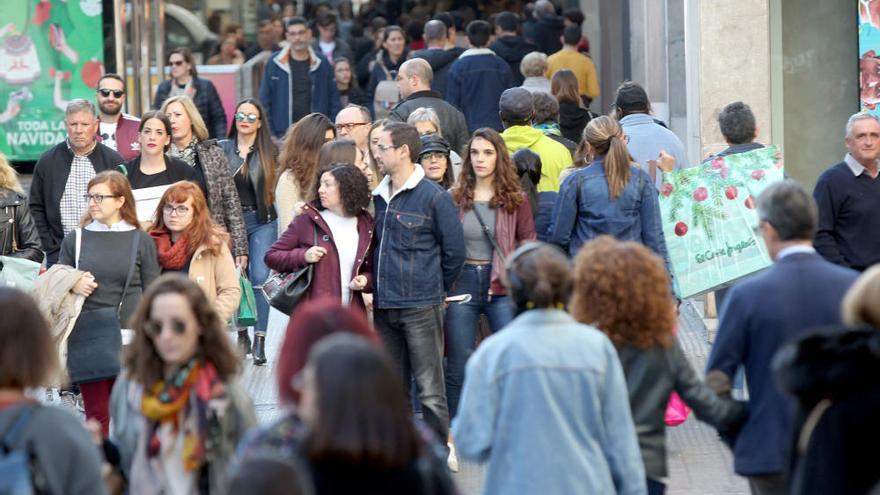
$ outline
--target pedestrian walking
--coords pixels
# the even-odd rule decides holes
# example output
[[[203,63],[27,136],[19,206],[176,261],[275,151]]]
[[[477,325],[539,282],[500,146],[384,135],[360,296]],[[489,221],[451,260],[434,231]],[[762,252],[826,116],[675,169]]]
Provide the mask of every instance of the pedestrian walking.
[[[438,134],[421,135],[421,150],[419,154],[419,163],[422,167],[427,178],[437,183],[445,190],[450,189],[454,184],[454,175],[450,157],[451,152],[449,145],[443,137]]]
[[[592,118],[593,114],[583,104],[578,92],[577,79],[573,72],[567,69],[560,69],[553,74],[551,82],[551,92],[558,102],[559,125],[562,136],[578,144],[582,138],[583,130]]]
[[[113,73],[106,73],[98,80],[96,92],[96,101],[99,111],[99,125],[97,133],[103,144],[118,152],[124,160],[129,161],[136,157],[140,151],[138,140],[138,128],[140,119],[131,115],[121,112],[126,100],[126,92],[124,79],[120,75]]]
[[[170,148],[172,137],[172,126],[168,116],[160,111],[148,111],[143,116],[138,128],[138,142],[141,150],[140,154],[119,168],[127,177],[133,190],[161,186],[168,186],[176,182],[186,180],[197,180],[197,174],[195,169],[182,160],[173,157],[166,154]],[[153,219],[140,219],[147,222]]]
[[[334,79],[340,96],[340,105],[343,109],[350,105],[368,105],[371,103],[367,98],[365,93],[359,86],[357,79],[353,74],[353,69],[351,60],[343,57],[338,57],[333,60]]]
[[[31,260],[38,263],[42,262],[44,257],[40,243],[40,236],[33,218],[28,207],[27,198],[19,181],[15,170],[9,163],[5,155],[0,152],[0,255]]]
[[[551,93],[551,81],[547,77],[548,64],[546,55],[540,52],[532,51],[525,55],[514,73],[520,73],[524,79],[520,86],[534,93],[538,92]]]
[[[193,103],[205,125],[207,132],[206,138],[219,139],[226,135],[227,125],[226,115],[218,93],[214,85],[210,80],[199,77],[197,71],[192,52],[189,47],[178,47],[170,51],[167,64],[170,68],[170,78],[160,83],[157,88],[153,103],[153,109],[165,109],[167,100],[172,97],[179,96],[187,96],[192,99]]]
[[[386,118],[399,100],[399,95],[396,80],[402,64],[406,61],[408,53],[406,46],[406,37],[403,29],[397,26],[389,26],[384,29],[382,40],[382,48],[376,54],[371,66],[369,80],[366,90],[367,99],[372,103],[373,114],[374,118]]]
[[[431,84],[431,88],[445,97],[446,93],[448,74],[452,64],[466,49],[455,46],[448,46],[448,31],[446,26],[441,20],[433,19],[424,24],[423,37],[426,48],[412,52],[411,59],[419,58],[428,61],[432,70],[433,76]]]
[[[497,55],[507,62],[516,85],[524,85],[524,79],[530,77],[522,69],[522,63],[527,55],[538,50],[537,46],[521,34],[520,18],[512,12],[504,11],[497,14],[494,18],[494,39],[488,47]],[[546,55],[544,55],[544,64],[546,69]],[[541,76],[546,75],[541,72]]]
[[[566,147],[572,157],[576,154],[577,144],[580,141],[583,128],[579,130],[576,141],[571,140],[563,136],[560,124],[560,105],[554,96],[548,92],[538,91],[540,92],[533,92],[533,98],[534,114],[532,120],[532,126],[542,131],[543,134]],[[563,172],[560,172],[560,183],[563,179]]]
[[[584,105],[588,107],[591,101],[600,95],[600,90],[595,66],[591,58],[581,53],[578,47],[583,36],[581,27],[573,24],[563,28],[561,39],[562,45],[561,49],[548,56],[548,76],[551,80],[558,70],[565,69],[572,71],[578,81],[578,92]]]
[[[428,107],[419,107],[412,111],[405,122],[414,126],[422,137],[429,136],[435,136],[447,140],[443,136],[442,126],[437,113],[434,108]],[[452,170],[453,180],[460,174],[462,162],[462,158],[452,145],[448,144],[449,152],[448,160]],[[469,138],[466,138],[462,143],[465,148]]]

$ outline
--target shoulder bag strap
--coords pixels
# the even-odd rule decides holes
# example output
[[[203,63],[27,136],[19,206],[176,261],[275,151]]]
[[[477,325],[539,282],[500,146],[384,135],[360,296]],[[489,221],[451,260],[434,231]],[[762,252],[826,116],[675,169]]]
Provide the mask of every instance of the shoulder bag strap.
[[[75,264],[74,266],[77,270],[79,267],[79,262],[81,249],[82,237],[82,229],[78,227],[74,230],[75,234]]]
[[[12,219],[11,227],[12,239],[12,253],[15,253],[18,249],[17,245],[16,232],[16,224],[17,222],[15,217],[17,213],[17,207],[11,207],[12,211],[11,219]]]
[[[497,243],[495,237],[491,232],[489,228],[484,221],[477,208],[475,204],[472,208],[472,210],[481,226],[482,230],[485,235],[489,240],[496,252],[497,252],[502,263],[506,263],[506,256]]]
[[[134,231],[129,268],[119,304],[117,308],[117,318],[121,316],[121,311],[125,296],[131,281],[137,263],[138,249],[140,241],[138,231],[136,228]]]

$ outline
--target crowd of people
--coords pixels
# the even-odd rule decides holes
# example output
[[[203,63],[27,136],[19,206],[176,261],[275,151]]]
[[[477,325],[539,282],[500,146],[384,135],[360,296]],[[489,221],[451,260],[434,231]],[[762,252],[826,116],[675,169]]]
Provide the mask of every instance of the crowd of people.
[[[664,174],[690,166],[681,141],[652,112],[648,95],[638,83],[624,81],[615,92],[611,116],[589,110],[599,90],[577,9],[559,13],[550,1],[538,0],[521,15],[505,11],[461,25],[461,13],[395,12],[368,6],[354,19],[349,3],[316,8],[309,20],[286,14],[280,41],[276,15],[261,22],[257,47],[245,47],[234,25],[210,63],[236,63],[268,51],[260,93],[237,101],[230,126],[211,81],[198,77],[193,56],[185,47],[169,53],[170,76],[157,90],[152,109],[138,118],[124,113],[125,79],[109,72],[99,79],[94,101],[73,99],[65,111],[66,140],[42,154],[26,195],[10,165],[0,156],[0,254],[46,264],[31,293],[0,288],[0,407],[0,436],[31,454],[30,482],[46,493],[179,493],[384,493],[458,493],[450,475],[463,459],[487,463],[484,493],[663,493],[668,479],[664,417],[673,391],[703,421],[715,427],[733,451],[735,472],[747,478],[753,494],[868,491],[880,480],[869,459],[856,454],[879,438],[871,417],[880,405],[878,342],[880,274],[880,226],[871,211],[879,202],[880,119],[869,113],[854,114],[846,125],[846,159],[821,175],[812,196],[791,179],[776,183],[756,198],[759,232],[775,265],[722,291],[719,330],[702,380],[676,339],[678,299],[661,223],[658,197]],[[308,280],[290,317],[274,370],[284,414],[270,424],[257,425],[252,400],[238,379],[247,355],[255,366],[265,365],[270,302],[261,289],[274,277],[308,272]],[[710,159],[758,149],[755,119],[748,105],[735,101],[721,110],[717,122],[730,147]],[[64,404],[82,404],[86,424],[33,398],[34,387],[58,388]],[[247,324],[241,308],[255,310]]]

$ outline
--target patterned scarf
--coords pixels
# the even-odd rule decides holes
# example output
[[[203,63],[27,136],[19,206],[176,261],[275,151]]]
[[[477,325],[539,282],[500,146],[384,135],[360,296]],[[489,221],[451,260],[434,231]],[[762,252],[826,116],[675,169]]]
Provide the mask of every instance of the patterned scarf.
[[[172,244],[171,237],[171,233],[165,229],[157,229],[149,232],[157,247],[158,255],[158,260],[162,268],[169,270],[180,270],[186,263],[192,253],[189,252],[189,241],[187,232],[183,232],[176,242]]]
[[[193,136],[189,145],[182,149],[179,148],[172,142],[169,150],[169,154],[174,157],[182,160],[192,167],[194,167],[196,163],[196,146],[199,141],[195,136]]]
[[[141,403],[141,411],[148,422],[148,431],[147,456],[153,458],[160,454],[161,446],[158,431],[161,424],[171,422],[175,431],[184,431],[183,457],[182,461],[185,469],[190,472],[196,472],[206,462],[206,444],[209,440],[209,401],[225,397],[225,388],[218,378],[215,368],[208,362],[193,360],[177,370],[168,382],[160,380],[144,393]],[[181,425],[181,420],[187,424]]]
[[[561,136],[560,124],[552,122],[546,122],[539,124],[535,124],[531,127],[540,130],[546,135],[550,135]]]

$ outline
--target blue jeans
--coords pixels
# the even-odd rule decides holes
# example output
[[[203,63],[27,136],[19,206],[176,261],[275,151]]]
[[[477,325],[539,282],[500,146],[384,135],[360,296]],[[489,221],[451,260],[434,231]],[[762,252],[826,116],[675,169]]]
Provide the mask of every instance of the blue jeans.
[[[269,316],[269,304],[261,293],[262,284],[268,278],[269,270],[264,261],[265,254],[277,238],[277,219],[267,223],[259,223],[256,209],[244,209],[243,214],[246,225],[248,240],[248,275],[254,289],[258,315],[258,320],[255,329],[255,335],[265,335]]]
[[[447,359],[445,373],[446,393],[451,417],[455,416],[458,405],[464,378],[466,362],[475,349],[476,336],[481,313],[487,316],[493,334],[509,323],[514,318],[514,309],[507,296],[495,296],[489,297],[489,293],[492,265],[481,265],[465,264],[461,273],[450,295],[472,294],[471,301],[463,304],[453,303],[448,306],[445,320]]]

